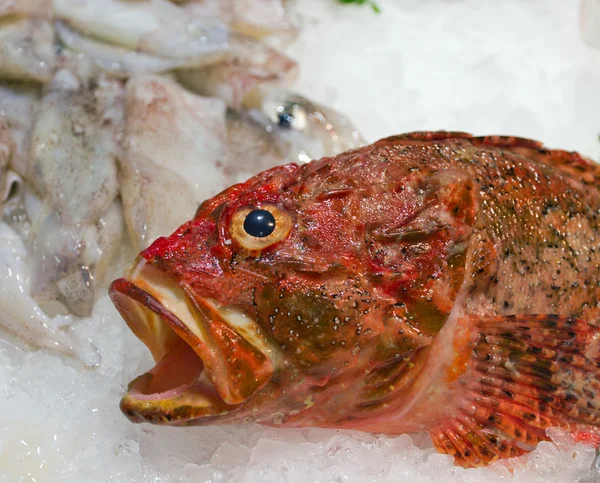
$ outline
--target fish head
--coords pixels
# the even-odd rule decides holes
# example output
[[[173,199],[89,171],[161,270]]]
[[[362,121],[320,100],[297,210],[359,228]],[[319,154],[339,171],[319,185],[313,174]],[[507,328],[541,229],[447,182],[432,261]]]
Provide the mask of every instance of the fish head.
[[[157,366],[132,382],[120,406],[131,421],[186,425],[244,422],[297,424],[302,415],[310,413],[303,424],[331,424],[336,415],[330,401],[342,402],[346,409],[362,404],[366,374],[378,371],[427,345],[437,329],[438,318],[419,329],[417,322],[410,324],[405,302],[419,299],[416,312],[439,315],[423,305],[424,285],[444,277],[448,267],[447,232],[434,223],[433,214],[419,224],[432,229],[426,234],[417,233],[414,223],[427,209],[427,189],[396,189],[369,169],[369,157],[359,152],[300,166],[293,164],[273,168],[202,203],[194,218],[168,237],[158,239],[140,255],[124,277],[115,281],[110,288],[110,297],[132,330],[151,351]],[[417,181],[394,179],[394,186],[412,186]],[[403,226],[410,235],[402,246]]]

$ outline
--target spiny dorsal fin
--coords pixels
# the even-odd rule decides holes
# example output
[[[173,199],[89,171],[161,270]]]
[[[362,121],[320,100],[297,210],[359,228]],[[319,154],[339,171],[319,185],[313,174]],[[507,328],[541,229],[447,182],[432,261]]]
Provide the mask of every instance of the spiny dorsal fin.
[[[546,148],[542,143],[534,140],[512,136],[504,136],[494,135],[477,137],[465,132],[456,132],[438,131],[430,132],[424,131],[403,134],[382,139],[379,143],[385,144],[389,143],[410,144],[439,142],[466,141],[477,147],[509,151],[542,165],[552,167],[563,173],[575,183],[581,183],[598,193],[598,187],[600,183],[600,166],[592,161],[575,152],[551,149]]]

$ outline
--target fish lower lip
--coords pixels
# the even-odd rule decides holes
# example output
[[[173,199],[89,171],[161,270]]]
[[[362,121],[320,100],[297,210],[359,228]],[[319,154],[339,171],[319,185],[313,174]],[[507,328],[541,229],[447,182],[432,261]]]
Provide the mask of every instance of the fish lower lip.
[[[234,309],[222,309],[209,300],[193,298],[153,266],[141,261],[128,275],[129,280],[124,278],[114,281],[110,289],[111,299],[135,335],[148,347],[157,363],[152,370],[133,381],[121,402],[121,408],[131,420],[137,422],[174,423],[232,411],[268,382],[274,370],[268,347],[253,336],[252,321],[242,316]],[[230,357],[229,351],[233,343],[236,348],[236,357]]]
[[[133,422],[149,422],[157,424],[195,419],[234,409],[225,403],[206,376],[203,361],[186,341],[182,339],[169,327],[164,318],[172,315],[151,295],[125,279],[118,279],[111,286],[110,293],[111,299],[135,335],[150,349],[156,364],[150,371],[138,377],[129,384],[128,390],[121,400],[121,410]]]

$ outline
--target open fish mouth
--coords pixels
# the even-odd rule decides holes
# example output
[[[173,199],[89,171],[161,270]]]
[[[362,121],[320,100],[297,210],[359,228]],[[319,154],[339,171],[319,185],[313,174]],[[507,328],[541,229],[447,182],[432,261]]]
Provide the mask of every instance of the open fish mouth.
[[[185,287],[181,287],[153,265],[140,258],[126,276],[112,282],[109,293],[112,301],[133,332],[150,350],[156,362],[155,367],[130,383],[127,394],[121,399],[121,409],[132,422],[149,422],[157,424],[207,424],[223,415],[236,411],[271,379],[274,369],[274,351],[262,334],[258,324],[237,308],[220,306],[213,300],[194,296]]]

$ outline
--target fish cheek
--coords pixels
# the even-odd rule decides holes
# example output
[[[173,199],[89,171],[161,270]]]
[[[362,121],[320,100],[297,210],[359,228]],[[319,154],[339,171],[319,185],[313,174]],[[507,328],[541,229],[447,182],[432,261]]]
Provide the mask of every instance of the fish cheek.
[[[341,293],[337,291],[318,292],[310,289],[298,290],[286,290],[269,285],[261,293],[256,295],[255,302],[262,325],[272,338],[278,343],[284,354],[305,372],[317,378],[327,377],[340,367],[346,367],[355,364],[361,343],[384,330],[379,319],[366,320],[366,316],[370,311],[361,299],[347,298],[340,302]]]
[[[442,173],[427,181],[429,190],[421,201],[421,207],[407,223],[393,220],[374,228],[367,233],[367,253],[374,270],[371,276],[374,285],[399,301],[398,312],[402,312],[402,317],[413,321],[427,337],[437,334],[447,319],[464,280],[465,268],[476,208],[472,180],[463,178],[459,173]]]

